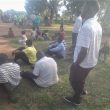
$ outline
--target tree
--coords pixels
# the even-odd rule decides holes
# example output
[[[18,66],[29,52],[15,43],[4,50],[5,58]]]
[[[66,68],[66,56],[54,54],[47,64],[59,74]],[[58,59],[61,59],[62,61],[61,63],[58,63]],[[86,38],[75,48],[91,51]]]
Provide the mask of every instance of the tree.
[[[109,33],[110,35],[109,29],[110,31],[110,1],[108,0],[106,2],[105,9],[105,13],[102,19],[102,25],[105,32],[106,30],[107,35]]]
[[[73,15],[78,11],[80,11],[82,7],[85,2],[85,0],[64,0],[64,4],[70,16],[70,20],[74,19],[73,18]]]
[[[25,8],[28,14],[38,14],[38,13],[44,16],[44,15],[48,15],[50,17],[50,21],[52,24],[53,18],[55,15],[57,20],[58,11],[60,6],[60,1],[63,1],[61,0],[26,0]]]
[[[28,14],[39,14],[43,15],[47,7],[47,0],[26,0],[25,8]]]
[[[60,2],[63,0],[49,0],[48,5],[49,10],[50,14],[50,22],[52,23],[54,15],[55,15],[57,21],[58,11],[61,6]]]
[[[0,10],[0,22],[2,19],[3,13],[1,9]]]
[[[82,9],[83,4],[87,3],[85,2],[89,0],[64,0],[64,4],[67,9],[68,12],[70,16],[70,20],[72,18],[76,11],[77,12],[78,10],[82,10]],[[107,0],[98,0],[100,4],[100,11],[98,15],[99,15],[100,21],[102,19],[104,14],[107,7],[106,8],[107,4]],[[108,1],[109,1],[110,0],[108,0]]]

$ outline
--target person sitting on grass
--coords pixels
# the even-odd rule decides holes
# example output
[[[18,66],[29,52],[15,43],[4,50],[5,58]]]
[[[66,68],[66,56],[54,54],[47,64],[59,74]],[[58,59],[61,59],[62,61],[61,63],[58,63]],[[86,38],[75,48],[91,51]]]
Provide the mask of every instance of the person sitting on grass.
[[[5,90],[7,92],[9,101],[14,101],[12,95],[12,91],[20,84],[21,78],[20,74],[21,70],[20,72],[20,66],[18,64],[11,62],[9,62],[8,57],[6,54],[2,53],[0,53],[0,86],[2,86]]]
[[[51,86],[57,83],[58,83],[59,80],[57,72],[57,64],[54,59],[49,57],[45,56],[44,52],[38,51],[37,54],[37,58],[38,60],[35,64],[33,72],[26,71],[21,73],[21,76],[24,78],[26,78],[35,83],[37,86],[46,88],[47,87]]]
[[[48,40],[49,39],[48,36],[48,30],[44,30],[42,33],[42,36],[44,40]]]
[[[14,38],[15,36],[13,31],[11,27],[10,27],[8,31],[8,37],[10,38]]]
[[[64,58],[65,56],[65,51],[66,51],[64,39],[63,41],[61,37],[59,37],[57,41],[50,44],[46,53],[48,55],[53,56],[54,55],[58,58]]]
[[[21,47],[15,50],[12,54],[15,55],[14,60],[16,62],[20,59],[26,63],[26,64],[31,65],[35,64],[36,60],[36,52],[37,52],[35,48],[32,43],[32,40],[28,39],[26,42],[27,47]]]
[[[26,45],[26,41],[27,39],[26,32],[24,31],[21,32],[22,35],[20,39],[19,40],[19,44],[25,46]]]

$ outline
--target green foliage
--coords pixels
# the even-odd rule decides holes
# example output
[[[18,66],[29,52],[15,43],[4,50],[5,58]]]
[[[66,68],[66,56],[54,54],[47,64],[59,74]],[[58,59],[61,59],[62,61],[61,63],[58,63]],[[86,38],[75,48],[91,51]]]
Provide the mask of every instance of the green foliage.
[[[69,16],[71,21],[72,19],[73,21],[73,15],[75,15],[75,14],[78,10],[82,10],[82,5],[83,7],[84,3],[87,3],[85,2],[89,0],[64,0],[64,4],[67,10],[65,11],[64,11],[63,15],[67,17]],[[110,6],[109,2],[110,2],[109,0],[98,0],[100,5],[100,10],[98,14],[99,18],[99,19],[102,23],[103,21],[106,26],[105,21],[107,23],[108,20],[104,20],[106,17],[105,16],[108,16],[108,17],[109,17],[110,15],[109,16],[108,15],[109,14],[106,15],[105,13],[106,9],[107,11],[109,7]],[[109,11],[106,12],[109,13],[110,11]]]
[[[30,14],[39,14],[43,16],[47,15],[48,16],[50,17],[50,22],[54,21],[53,20],[53,17],[56,16],[56,18],[57,18],[59,6],[60,6],[60,1],[62,0],[26,0],[26,3],[25,8],[29,15]]]
[[[109,33],[110,35],[109,29],[110,31],[110,1],[108,0],[106,2],[106,3],[105,7],[106,5],[105,9],[105,13],[102,20],[102,25],[104,29],[104,31],[108,34]]]
[[[25,8],[28,13],[31,14],[39,14],[40,12],[40,14],[44,13],[44,11],[47,7],[47,0],[26,0]]]

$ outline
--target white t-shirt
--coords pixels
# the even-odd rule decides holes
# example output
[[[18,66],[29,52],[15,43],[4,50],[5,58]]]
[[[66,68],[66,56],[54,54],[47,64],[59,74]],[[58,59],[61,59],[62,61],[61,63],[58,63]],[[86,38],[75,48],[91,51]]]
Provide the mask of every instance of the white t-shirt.
[[[89,19],[86,21],[85,22],[82,27],[78,35],[76,46],[74,54],[74,62],[76,62],[78,55],[81,49],[81,47],[84,47],[88,49],[86,58],[84,59],[80,65],[81,67],[85,68],[89,68],[93,67],[97,64],[99,53],[100,46],[101,42],[102,34],[102,29],[99,23],[98,23],[96,18],[95,17],[90,19]]]
[[[52,85],[57,83],[59,80],[57,73],[57,65],[54,59],[49,57],[44,57],[41,59],[37,62],[36,61],[35,67],[33,71],[33,73],[35,76],[39,76],[37,77],[39,78],[35,79],[34,80],[38,86],[39,85],[41,87],[47,87],[52,86]]]
[[[26,45],[27,36],[25,35],[21,35],[23,36],[19,39],[19,43],[24,46]]]
[[[82,17],[80,16],[78,16],[75,21],[74,25],[73,26],[73,33],[78,33],[79,32],[82,25]]]

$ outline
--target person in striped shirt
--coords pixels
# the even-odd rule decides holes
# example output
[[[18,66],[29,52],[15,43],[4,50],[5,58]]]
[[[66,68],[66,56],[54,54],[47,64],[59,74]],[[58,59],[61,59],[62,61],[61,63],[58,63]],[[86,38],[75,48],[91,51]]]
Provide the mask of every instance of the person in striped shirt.
[[[21,70],[20,72],[20,66],[18,64],[11,62],[9,62],[8,57],[6,54],[2,53],[0,53],[0,87],[1,85],[4,89],[5,88],[6,91],[8,95],[8,98],[11,99],[11,94],[14,89],[20,84],[21,78],[20,74]]]

